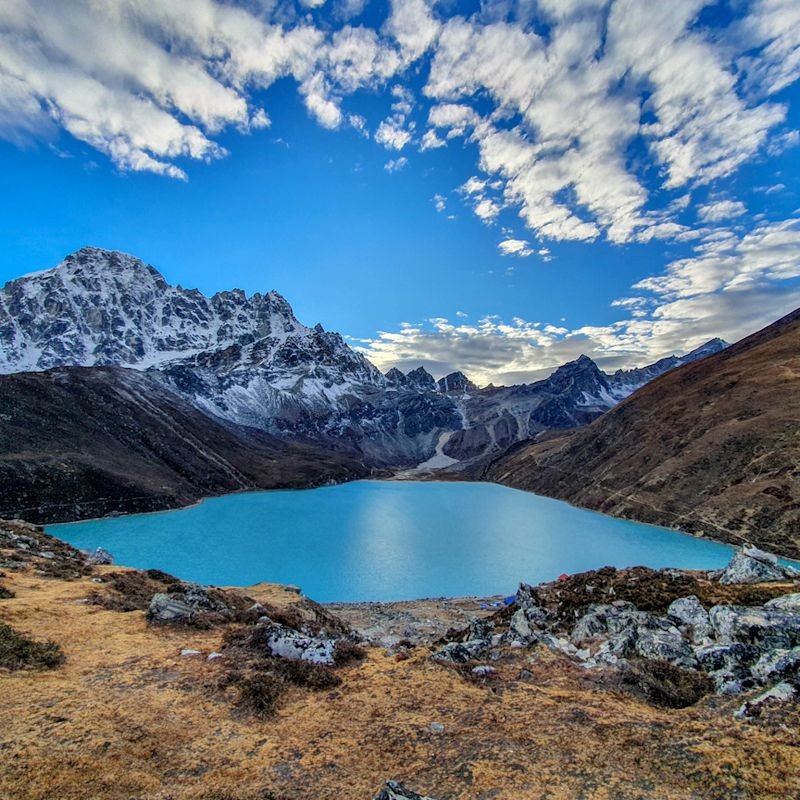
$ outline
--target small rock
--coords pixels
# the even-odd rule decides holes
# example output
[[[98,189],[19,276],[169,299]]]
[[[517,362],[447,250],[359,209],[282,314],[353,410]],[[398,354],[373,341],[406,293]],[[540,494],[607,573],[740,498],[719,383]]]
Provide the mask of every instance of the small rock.
[[[185,648],[181,650],[180,655],[184,657],[197,656],[201,655],[201,651],[194,649]]]
[[[89,563],[99,565],[112,565],[114,560],[112,555],[106,550],[104,548],[98,547],[95,551],[89,554],[87,559]]]
[[[210,661],[216,660],[222,658],[223,658],[223,654],[218,652],[213,652],[208,655],[207,660]]]
[[[373,800],[433,800],[433,798],[420,795],[404,787],[401,783],[392,780],[387,781],[380,793]]]
[[[764,705],[768,703],[781,703],[791,699],[795,693],[794,687],[790,684],[786,682],[781,682],[749,701],[747,701],[734,712],[734,719],[741,720],[751,718],[759,715]]]
[[[495,673],[497,671],[494,667],[487,665],[480,665],[475,667],[471,671],[472,675],[479,677],[484,677]]]
[[[437,722],[432,722],[429,727],[431,732],[435,734],[440,734],[444,732],[445,728],[444,724]]]

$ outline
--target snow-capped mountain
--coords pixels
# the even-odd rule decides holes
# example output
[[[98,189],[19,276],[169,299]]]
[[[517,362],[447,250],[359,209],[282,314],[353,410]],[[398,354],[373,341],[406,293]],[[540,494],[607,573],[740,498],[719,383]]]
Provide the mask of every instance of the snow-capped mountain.
[[[240,289],[216,294],[208,298],[195,289],[169,286],[158,271],[131,255],[88,247],[71,254],[55,268],[21,277],[6,284],[0,291],[0,369],[3,373],[41,370],[67,364],[86,366],[117,365],[143,369],[209,351],[219,351],[231,346],[250,347],[257,341],[265,343],[274,351],[294,337],[308,337],[313,333],[295,319],[289,304],[276,291],[247,298]],[[354,353],[357,368],[374,373],[378,372]]]
[[[69,256],[57,267],[13,280],[0,289],[0,374],[73,366],[121,366],[143,371],[156,383],[178,394],[206,414],[286,438],[311,440],[328,448],[359,453],[367,463],[379,466],[411,466],[425,461],[439,450],[458,461],[489,454],[550,428],[564,428],[587,424],[643,384],[675,366],[723,348],[725,343],[715,339],[682,358],[673,356],[641,369],[605,374],[586,355],[557,369],[548,379],[528,385],[480,389],[459,371],[437,381],[422,366],[405,374],[394,368],[384,375],[362,355],[350,348],[339,334],[300,324],[286,300],[276,292],[247,296],[239,289],[206,297],[197,290],[169,285],[157,270],[129,254],[86,247]]]
[[[458,425],[451,402],[431,391],[419,374],[405,381],[402,392],[388,393],[390,381],[362,355],[349,347],[339,334],[327,332],[319,324],[311,329],[298,322],[286,300],[275,292],[248,297],[240,290],[217,293],[209,298],[196,290],[170,286],[156,269],[129,255],[86,247],[69,256],[58,267],[13,280],[0,290],[0,372],[36,371],[61,366],[123,366],[142,370],[204,411],[218,417],[285,436],[312,439],[365,453],[375,463],[413,464],[425,459],[435,444],[440,427]]]

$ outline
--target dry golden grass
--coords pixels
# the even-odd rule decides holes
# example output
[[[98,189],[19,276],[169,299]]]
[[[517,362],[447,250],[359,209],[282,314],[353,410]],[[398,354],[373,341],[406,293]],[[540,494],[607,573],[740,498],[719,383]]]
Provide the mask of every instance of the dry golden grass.
[[[68,661],[54,672],[0,672],[0,797],[21,800],[151,799],[166,800],[282,798],[286,800],[372,798],[386,778],[396,778],[440,800],[547,798],[553,800],[640,798],[783,798],[800,796],[800,756],[796,713],[772,723],[744,724],[730,720],[737,701],[711,698],[683,711],[663,711],[600,685],[599,678],[547,653],[519,654],[499,664],[492,688],[467,681],[457,673],[431,662],[424,647],[400,663],[374,648],[366,660],[341,670],[342,685],[329,693],[290,689],[272,719],[259,720],[236,711],[231,696],[207,688],[225,667],[221,662],[179,655],[184,646],[208,652],[219,648],[224,630],[180,631],[147,628],[142,612],[118,613],[82,602],[95,585],[89,578],[67,582],[20,572],[3,579],[17,598],[0,601],[0,618],[24,633],[61,643]],[[263,585],[246,589],[248,595],[277,606],[295,603],[298,596],[278,587]],[[444,734],[429,732],[433,721],[444,723]],[[518,679],[523,665],[534,677]]]

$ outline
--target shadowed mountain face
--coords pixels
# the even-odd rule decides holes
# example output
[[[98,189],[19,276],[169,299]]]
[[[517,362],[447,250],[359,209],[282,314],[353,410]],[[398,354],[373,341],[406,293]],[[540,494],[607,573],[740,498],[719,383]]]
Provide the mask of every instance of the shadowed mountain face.
[[[178,507],[206,496],[256,488],[296,488],[366,476],[368,471],[350,455],[322,451],[315,446],[281,441],[269,435],[206,416],[148,376],[138,371],[111,367],[73,368],[0,376],[0,486],[0,517],[49,522],[105,515],[114,512],[128,513]]]
[[[800,313],[799,309],[761,331],[697,363],[682,366],[654,380],[587,427],[559,436],[548,434],[545,441],[520,445],[492,463],[484,474],[486,478],[620,516],[670,526],[735,542],[746,540],[793,557],[800,557]]]
[[[8,373],[74,366],[121,366],[138,370],[206,415],[241,426],[258,429],[281,439],[313,441],[326,450],[351,452],[367,464],[383,468],[413,467],[431,458],[438,448],[450,459],[467,462],[488,457],[548,429],[588,424],[646,381],[672,367],[726,346],[718,339],[683,357],[673,356],[641,369],[606,375],[586,356],[559,368],[549,379],[528,385],[480,389],[459,371],[437,381],[421,367],[404,374],[394,368],[384,375],[361,354],[349,347],[341,335],[299,323],[286,300],[275,292],[248,297],[239,289],[206,297],[196,290],[170,286],[156,269],[127,254],[86,247],[69,256],[58,267],[13,280],[0,289],[0,372]]]

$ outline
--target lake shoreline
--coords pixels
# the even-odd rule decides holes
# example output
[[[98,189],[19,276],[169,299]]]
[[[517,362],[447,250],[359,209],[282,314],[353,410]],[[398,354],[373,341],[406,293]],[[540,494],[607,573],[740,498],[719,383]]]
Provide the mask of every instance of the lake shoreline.
[[[82,549],[105,548],[121,563],[144,569],[157,568],[203,584],[244,586],[262,581],[298,585],[321,602],[400,602],[435,597],[494,596],[513,593],[521,579],[531,584],[608,565],[717,569],[730,558],[730,546],[684,533],[577,508],[557,500],[487,482],[362,480],[324,487],[300,496],[294,490],[243,492],[211,498],[184,508],[170,519],[149,513],[46,526],[47,531]]]
[[[445,484],[472,483],[502,486],[534,496],[563,502],[573,508],[598,514],[607,518],[631,522],[684,535],[700,541],[716,542],[734,547],[750,544],[748,537],[736,535],[731,532],[724,536],[686,530],[667,524],[659,524],[634,517],[607,513],[594,508],[578,505],[563,499],[494,481],[483,480],[478,476],[468,475],[443,469],[436,472],[430,471],[412,475],[406,470],[373,477],[357,477],[338,481],[332,480],[322,483],[293,487],[258,488],[254,487],[207,495],[182,505],[172,506],[145,511],[136,511],[128,513],[115,513],[94,517],[81,517],[58,522],[35,523],[49,527],[159,514],[181,511],[197,507],[210,500],[239,495],[280,492],[295,492],[340,486],[361,482],[418,483],[440,483]],[[770,549],[783,560],[793,563],[800,563],[797,559],[775,547]]]

